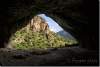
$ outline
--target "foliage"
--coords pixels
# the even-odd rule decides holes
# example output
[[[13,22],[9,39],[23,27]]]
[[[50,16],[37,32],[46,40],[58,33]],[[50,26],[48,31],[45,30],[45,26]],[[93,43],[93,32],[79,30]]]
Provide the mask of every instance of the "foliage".
[[[26,49],[37,48],[41,48],[45,49],[50,48],[63,47],[67,45],[71,45],[78,42],[74,41],[76,40],[65,39],[59,35],[51,31],[50,32],[47,36],[44,32],[33,32],[32,30],[28,30],[27,32],[26,27],[25,27],[15,33],[12,37],[11,36],[10,43],[11,43],[13,48],[20,49]]]

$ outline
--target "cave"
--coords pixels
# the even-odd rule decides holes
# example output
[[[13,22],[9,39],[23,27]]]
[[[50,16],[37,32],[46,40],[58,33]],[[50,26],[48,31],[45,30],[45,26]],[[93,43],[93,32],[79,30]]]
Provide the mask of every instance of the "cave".
[[[53,66],[59,65],[59,66],[63,65],[63,66],[82,65],[94,66],[98,66],[99,64],[99,54],[98,33],[98,2],[93,0],[91,0],[91,2],[88,0],[66,0],[67,1],[61,0],[39,0],[19,0],[21,1],[15,0],[6,1],[1,1],[0,3],[2,3],[0,7],[1,12],[0,19],[1,20],[0,25],[0,61],[0,65],[5,66],[42,66],[40,65],[50,66],[55,65]],[[8,44],[10,37],[18,30],[19,30],[27,25],[28,23],[23,22],[26,21],[27,21],[36,15],[38,14],[45,14],[55,20],[63,29],[67,31],[79,41],[79,47],[61,48],[57,49],[57,48],[46,51],[42,50],[38,50],[38,52],[37,54],[36,52],[37,50],[30,50],[28,51],[24,50],[20,50],[10,49],[6,48]],[[19,26],[20,25],[22,26]]]

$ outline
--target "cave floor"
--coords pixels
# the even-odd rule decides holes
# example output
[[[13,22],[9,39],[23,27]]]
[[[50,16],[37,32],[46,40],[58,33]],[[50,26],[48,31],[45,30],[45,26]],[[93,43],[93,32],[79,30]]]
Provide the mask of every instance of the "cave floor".
[[[66,66],[72,65],[70,66],[75,65],[98,65],[98,53],[96,51],[92,51],[77,47],[66,47],[62,48],[43,50],[35,50],[37,49],[29,50],[17,50],[5,48],[1,48],[0,51],[0,65],[5,66],[54,66],[56,65],[63,66],[61,65]]]

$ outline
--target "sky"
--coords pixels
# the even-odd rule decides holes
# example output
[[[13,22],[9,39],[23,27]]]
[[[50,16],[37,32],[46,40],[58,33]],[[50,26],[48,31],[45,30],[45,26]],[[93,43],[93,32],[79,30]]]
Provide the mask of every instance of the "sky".
[[[54,31],[55,33],[63,30],[54,20],[49,17],[48,17],[44,14],[40,14],[39,16],[45,19],[47,22],[51,31]]]
[[[75,39],[71,34],[63,30],[63,29],[60,25],[56,24],[58,23],[56,22],[51,18],[47,16],[44,14],[40,14],[37,16],[43,17],[41,18],[45,19],[49,26],[49,29],[54,32],[56,33],[60,31],[64,31],[64,33],[63,34],[67,37],[73,39]]]

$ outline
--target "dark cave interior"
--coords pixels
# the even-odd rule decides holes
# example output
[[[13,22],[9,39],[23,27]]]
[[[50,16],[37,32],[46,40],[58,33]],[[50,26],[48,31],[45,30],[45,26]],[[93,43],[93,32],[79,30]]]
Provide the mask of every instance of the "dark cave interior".
[[[65,0],[67,1],[61,0],[11,0],[7,1],[3,0],[4,1],[0,1],[0,34],[0,48],[6,48],[6,46],[9,41],[9,39],[13,33],[14,34],[18,29],[20,29],[26,25],[28,24],[26,23],[22,23],[26,20],[27,20],[31,19],[34,15],[43,13],[52,18],[56,21],[57,21],[59,25],[61,25],[62,28],[70,33],[80,42],[79,45],[81,51],[81,48],[90,51],[89,55],[88,52],[79,53],[78,55],[86,56],[89,57],[91,56],[97,60],[98,62],[97,62],[93,64],[87,64],[83,63],[79,64],[80,65],[98,65],[99,62],[99,53],[98,34],[99,36],[98,31],[99,31],[98,29],[99,25],[98,20],[99,20],[98,15],[98,1],[96,0],[95,1],[93,0],[89,1],[91,0]],[[49,64],[49,62],[45,64],[45,62],[43,65],[60,65],[59,62],[59,60],[57,60],[55,62],[57,61],[57,64],[55,63],[51,63],[52,61],[51,59]],[[79,63],[65,63],[68,61],[64,61],[66,62],[61,64],[62,65],[76,65],[74,64],[78,65],[78,64]],[[16,27],[21,24],[22,26],[20,27]],[[64,62],[62,58],[62,61],[60,58],[61,62]],[[12,65],[10,64],[3,64],[6,65]],[[32,65],[33,64],[26,64],[28,65]],[[35,65],[35,63],[34,61],[34,63],[33,65]],[[0,61],[1,63],[3,62],[1,61]],[[38,64],[36,64],[36,65],[40,65]],[[71,49],[73,49],[72,47]],[[22,65],[24,65],[23,63]],[[21,23],[18,23],[19,22]],[[60,50],[59,51],[60,53]],[[77,54],[76,55],[77,57]]]

